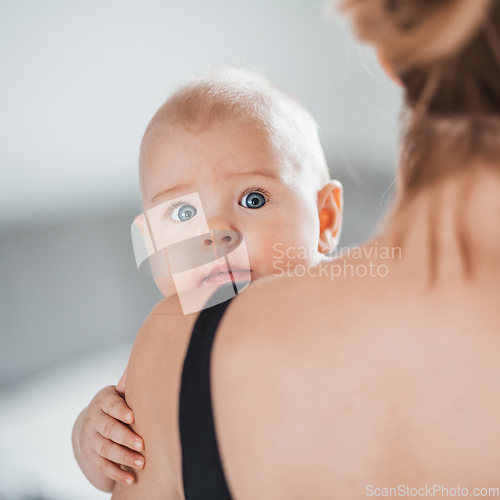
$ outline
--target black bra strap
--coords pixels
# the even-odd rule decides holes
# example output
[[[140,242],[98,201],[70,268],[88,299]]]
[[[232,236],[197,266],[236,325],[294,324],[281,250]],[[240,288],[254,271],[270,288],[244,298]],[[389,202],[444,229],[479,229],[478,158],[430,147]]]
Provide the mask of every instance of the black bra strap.
[[[213,341],[220,321],[231,300],[226,301],[202,310],[195,324],[185,359],[181,382],[179,414],[179,423],[182,453],[182,472],[185,496],[186,500],[231,500],[231,496],[226,482],[219,453],[213,416],[210,383],[210,360]]]

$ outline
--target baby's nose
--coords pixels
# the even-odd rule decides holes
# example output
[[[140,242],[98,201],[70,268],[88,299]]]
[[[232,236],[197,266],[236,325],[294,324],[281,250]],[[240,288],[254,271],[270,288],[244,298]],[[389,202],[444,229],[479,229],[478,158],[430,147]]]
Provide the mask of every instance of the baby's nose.
[[[235,249],[240,243],[242,238],[241,234],[237,231],[226,229],[228,230],[211,230],[209,238],[205,238],[204,242],[204,246],[208,248],[208,247],[215,246],[214,250],[219,258],[229,253]]]

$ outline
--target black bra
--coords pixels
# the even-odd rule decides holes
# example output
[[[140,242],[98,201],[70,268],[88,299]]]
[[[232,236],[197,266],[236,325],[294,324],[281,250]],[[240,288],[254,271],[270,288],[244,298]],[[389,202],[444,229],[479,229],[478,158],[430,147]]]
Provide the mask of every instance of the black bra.
[[[182,455],[182,473],[185,496],[185,500],[232,500],[224,474],[217,442],[212,408],[210,378],[210,361],[212,346],[219,323],[231,299],[210,307],[209,305],[200,313],[193,330],[184,363],[181,382],[179,412],[179,421]],[[227,295],[227,287],[222,287],[211,297],[215,303],[220,293]]]

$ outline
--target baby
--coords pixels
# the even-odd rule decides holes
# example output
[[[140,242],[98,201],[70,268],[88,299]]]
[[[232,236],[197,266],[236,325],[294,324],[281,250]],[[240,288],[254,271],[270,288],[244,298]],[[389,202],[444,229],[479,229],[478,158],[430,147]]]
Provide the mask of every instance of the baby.
[[[159,110],[150,122],[142,141],[139,166],[142,199],[145,215],[136,219],[136,225],[149,242],[148,255],[163,248],[172,248],[190,238],[203,235],[202,245],[215,248],[234,245],[236,252],[228,250],[221,258],[198,267],[186,266],[187,278],[179,280],[171,273],[154,271],[155,282],[165,297],[178,293],[180,298],[182,285],[199,294],[196,306],[182,302],[184,314],[200,310],[200,296],[204,302],[215,288],[227,282],[254,281],[267,276],[278,275],[301,264],[307,267],[318,264],[336,247],[340,234],[342,210],[342,188],[339,182],[331,180],[319,140],[316,122],[299,102],[273,85],[263,76],[239,70],[228,69],[203,75],[179,89]],[[115,481],[131,484],[135,477],[119,466],[143,468],[143,440],[124,424],[133,424],[134,416],[122,397],[125,385],[125,373],[118,385],[102,389],[77,419],[73,432],[73,447],[78,463],[92,484],[103,491],[112,491]],[[227,258],[239,254],[229,268]]]

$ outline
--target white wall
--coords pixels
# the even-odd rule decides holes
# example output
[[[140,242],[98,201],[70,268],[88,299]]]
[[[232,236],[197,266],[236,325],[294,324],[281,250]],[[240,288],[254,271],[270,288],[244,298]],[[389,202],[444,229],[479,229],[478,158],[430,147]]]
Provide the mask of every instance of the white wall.
[[[324,14],[321,0],[0,0],[0,225],[68,216],[138,203],[136,167],[138,149],[143,131],[154,112],[179,82],[211,66],[234,65],[259,69],[301,99],[320,123],[323,143],[332,169],[346,168],[351,169],[393,169],[395,137],[399,92],[379,70],[372,52],[360,48],[352,41],[347,28]]]

